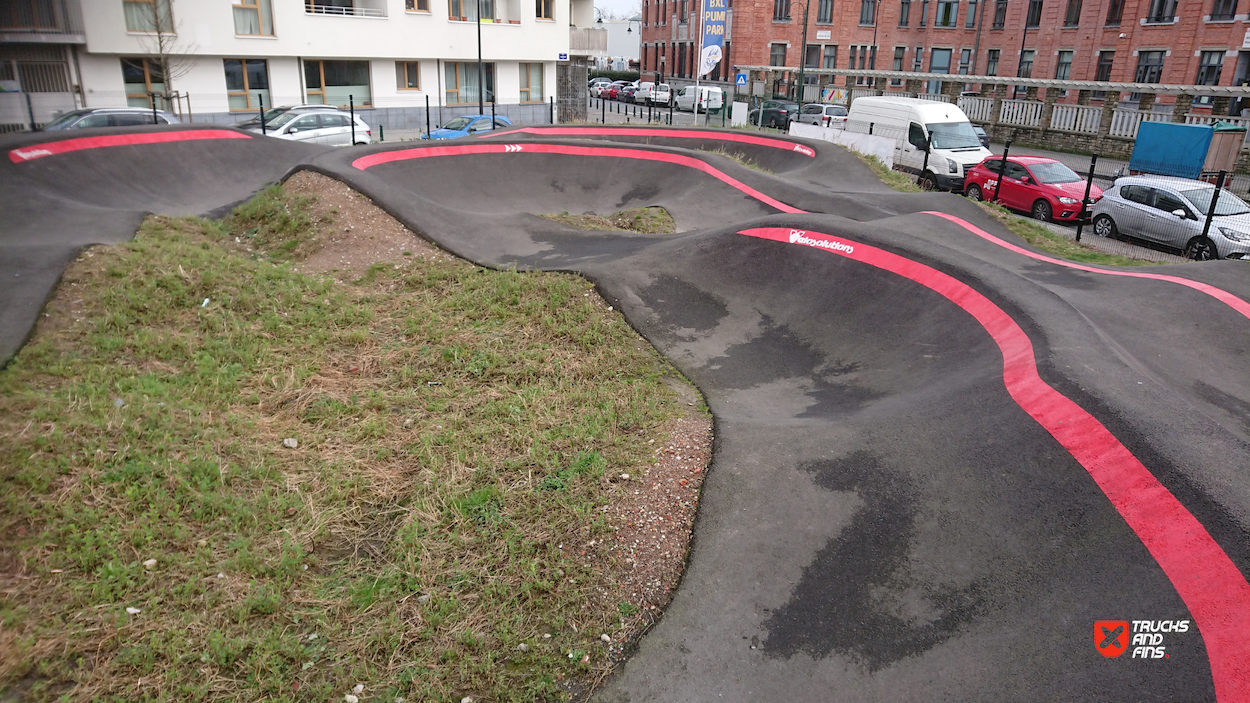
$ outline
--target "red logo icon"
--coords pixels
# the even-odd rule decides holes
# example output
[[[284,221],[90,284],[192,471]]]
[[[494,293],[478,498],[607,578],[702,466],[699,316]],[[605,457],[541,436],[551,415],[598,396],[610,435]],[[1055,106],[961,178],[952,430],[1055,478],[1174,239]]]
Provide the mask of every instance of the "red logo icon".
[[[1104,656],[1110,658],[1117,658],[1126,651],[1129,639],[1129,621],[1095,621],[1094,626],[1094,644],[1097,651]]]

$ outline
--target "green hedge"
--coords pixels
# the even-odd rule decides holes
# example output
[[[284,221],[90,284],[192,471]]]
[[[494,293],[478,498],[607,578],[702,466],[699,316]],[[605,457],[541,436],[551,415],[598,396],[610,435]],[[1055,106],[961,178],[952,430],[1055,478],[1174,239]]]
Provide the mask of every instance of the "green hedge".
[[[638,71],[622,71],[600,70],[596,70],[588,72],[588,80],[598,77],[606,77],[614,81],[621,80],[634,81],[639,79],[640,75]]]

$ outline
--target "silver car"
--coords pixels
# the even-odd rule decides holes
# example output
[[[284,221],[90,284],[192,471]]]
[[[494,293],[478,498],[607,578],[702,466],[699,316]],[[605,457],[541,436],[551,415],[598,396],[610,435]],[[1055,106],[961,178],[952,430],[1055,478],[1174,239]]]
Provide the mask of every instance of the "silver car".
[[[827,127],[843,128],[847,119],[848,111],[845,106],[837,104],[813,103],[808,103],[801,106],[797,121]]]
[[[355,116],[354,129],[349,113],[333,109],[323,109],[310,111],[288,111],[267,122],[266,136],[297,141],[335,146],[343,146],[372,144],[371,129],[359,115]],[[256,134],[261,134],[260,127],[247,130]]]
[[[51,131],[105,127],[180,124],[178,117],[168,112],[160,110],[155,111],[145,108],[84,108],[64,113],[43,127],[43,131]]]
[[[1182,178],[1144,175],[1119,178],[1092,208],[1093,228],[1097,235],[1107,237],[1130,236],[1181,250],[1187,258],[1198,260],[1225,258],[1250,259],[1250,205],[1226,190],[1220,191],[1209,232],[1203,237],[1203,228],[1215,189],[1214,184]]]

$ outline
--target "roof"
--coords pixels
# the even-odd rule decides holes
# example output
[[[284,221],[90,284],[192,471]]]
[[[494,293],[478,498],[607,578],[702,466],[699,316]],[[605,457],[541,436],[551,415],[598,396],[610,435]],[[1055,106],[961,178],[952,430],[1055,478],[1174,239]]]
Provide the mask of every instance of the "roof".
[[[1136,184],[1159,185],[1190,189],[1199,188],[1209,188],[1214,189],[1214,185],[1208,182],[1178,177],[1149,174],[1142,174],[1138,175],[1122,177],[1116,180],[1116,184]]]
[[[1035,156],[1020,156],[1008,155],[1008,161],[1021,164],[1026,166],[1043,163],[1062,163],[1057,159],[1049,157]],[[994,154],[986,159],[1002,159],[1001,154]]]

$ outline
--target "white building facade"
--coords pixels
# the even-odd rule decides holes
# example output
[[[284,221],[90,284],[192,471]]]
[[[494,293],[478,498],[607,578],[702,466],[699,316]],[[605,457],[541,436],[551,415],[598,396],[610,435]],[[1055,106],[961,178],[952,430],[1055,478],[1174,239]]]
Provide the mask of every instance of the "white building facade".
[[[305,103],[352,104],[369,120],[397,129],[424,128],[427,100],[437,124],[454,115],[477,111],[481,97],[489,114],[493,97],[498,112],[525,123],[550,123],[559,85],[558,73],[588,57],[586,27],[594,44],[593,0],[14,0],[25,5],[49,5],[48,19],[60,12],[81,23],[63,32],[67,80],[77,106],[151,106],[152,100],[194,122],[231,122],[245,119],[264,106]],[[22,56],[46,55],[57,45],[57,31],[22,32],[20,27],[0,27],[0,69],[8,58],[10,76],[23,73]],[[478,68],[479,29],[482,67]]]

